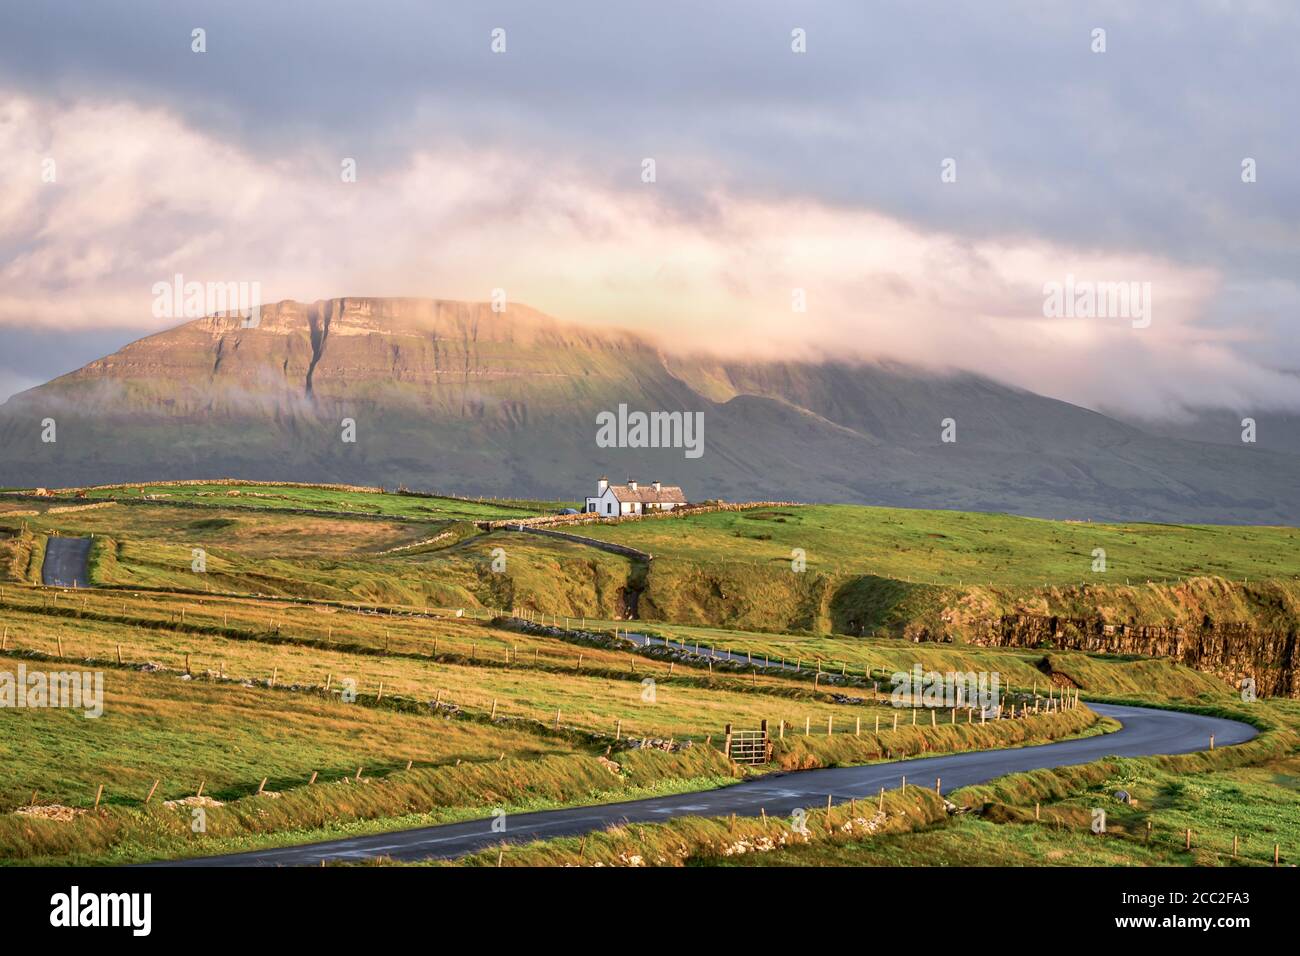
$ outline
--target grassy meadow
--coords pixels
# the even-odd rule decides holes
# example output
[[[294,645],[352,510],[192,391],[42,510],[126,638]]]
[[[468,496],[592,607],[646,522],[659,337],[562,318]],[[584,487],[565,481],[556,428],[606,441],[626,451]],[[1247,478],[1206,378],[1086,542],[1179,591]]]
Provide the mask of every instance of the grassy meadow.
[[[653,552],[650,566],[582,544],[477,527],[476,522],[554,511],[564,503],[473,500],[306,486],[214,482],[99,489],[47,499],[0,497],[0,668],[103,669],[108,700],[98,720],[61,710],[0,710],[0,757],[11,772],[0,785],[0,862],[121,862],[200,852],[170,801],[203,792],[217,802],[208,853],[485,815],[495,805],[538,808],[721,785],[745,773],[716,751],[724,726],[787,728],[769,771],[867,762],[937,750],[1013,746],[1110,729],[1083,711],[983,727],[921,712],[916,726],[888,704],[888,675],[898,671],[991,672],[1018,694],[1078,687],[1086,696],[1231,708],[1238,695],[1224,679],[1168,659],[1042,647],[990,648],[961,642],[899,639],[916,620],[953,623],[1015,611],[1092,614],[1127,623],[1214,619],[1293,628],[1300,611],[1300,534],[1295,529],[1083,524],[976,514],[829,506],[754,509],[574,528],[579,533]],[[973,860],[1003,843],[1017,863],[1221,863],[1220,838],[1230,830],[1295,834],[1295,758],[1281,744],[1240,765],[1128,764],[1137,807],[1116,812],[1116,833],[1100,841],[1076,827],[1082,813],[1115,780],[1073,778],[1044,801],[1045,819],[1026,823],[1023,802],[1000,792],[979,798],[994,810],[949,820],[940,805],[908,790],[884,822],[776,853],[727,853],[716,821],[680,821],[651,841],[666,862],[898,864]],[[52,535],[93,536],[89,590],[39,587],[45,545]],[[628,628],[692,649],[697,645],[751,655],[757,667],[709,667],[705,660],[610,642]],[[1145,810],[1169,833],[1201,813],[1202,856],[1128,838]],[[689,751],[627,750],[617,736],[691,742]],[[574,849],[562,841],[539,851],[511,850],[518,861],[558,862]],[[1300,709],[1282,700],[1262,704],[1279,726],[1300,727]],[[609,863],[629,854],[626,833],[593,840]],[[514,611],[567,632],[527,631],[500,619]],[[44,819],[14,812],[31,805],[70,809],[71,819]],[[1091,572],[1094,548],[1106,549],[1107,571]],[[762,666],[799,661],[799,674]],[[806,571],[791,568],[796,548],[806,555]]]

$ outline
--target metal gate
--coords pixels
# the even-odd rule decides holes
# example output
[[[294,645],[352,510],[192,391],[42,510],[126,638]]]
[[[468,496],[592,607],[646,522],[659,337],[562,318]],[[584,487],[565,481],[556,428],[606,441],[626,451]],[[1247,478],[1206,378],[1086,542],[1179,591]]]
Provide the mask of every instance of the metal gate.
[[[725,753],[735,762],[749,764],[766,764],[770,759],[771,744],[769,739],[766,719],[760,723],[760,730],[734,730],[731,724],[725,726]]]

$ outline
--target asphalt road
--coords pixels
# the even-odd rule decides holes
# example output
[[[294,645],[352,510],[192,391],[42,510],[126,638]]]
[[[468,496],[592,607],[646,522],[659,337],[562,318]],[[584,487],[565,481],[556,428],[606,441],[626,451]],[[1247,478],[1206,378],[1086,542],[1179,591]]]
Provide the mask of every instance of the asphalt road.
[[[42,583],[47,586],[70,587],[88,587],[88,573],[87,564],[91,543],[91,538],[75,538],[51,536],[47,538],[45,557],[42,568]]]
[[[504,833],[491,831],[491,818],[312,844],[161,863],[165,866],[310,866],[324,861],[357,861],[381,856],[406,861],[460,856],[504,841],[519,842],[592,832],[625,822],[659,822],[678,816],[758,816],[763,809],[770,815],[787,816],[797,808],[825,807],[828,794],[836,804],[878,795],[880,787],[898,788],[904,775],[916,785],[933,786],[936,777],[942,777],[942,791],[984,782],[1008,773],[1085,763],[1109,756],[1140,756],[1183,753],[1206,749],[1213,734],[1216,747],[1245,742],[1258,734],[1254,728],[1236,721],[1154,709],[1092,704],[1093,710],[1121,721],[1124,728],[1116,733],[1021,748],[955,754],[854,767],[830,768],[771,775],[716,790],[596,806],[509,815]]]

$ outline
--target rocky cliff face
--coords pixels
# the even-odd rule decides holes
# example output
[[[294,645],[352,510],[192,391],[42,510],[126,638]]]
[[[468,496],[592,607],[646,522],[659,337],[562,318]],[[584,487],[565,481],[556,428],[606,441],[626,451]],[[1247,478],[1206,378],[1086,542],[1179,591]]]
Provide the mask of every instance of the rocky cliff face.
[[[1052,517],[1300,523],[1300,457],[1210,446],[1155,437],[1086,410],[969,375],[942,375],[899,366],[838,362],[734,362],[668,353],[639,334],[565,324],[519,304],[498,314],[485,304],[415,299],[344,298],[305,303],[286,301],[262,308],[260,327],[248,329],[236,318],[208,317],[138,341],[0,406],[0,484],[29,486],[235,475],[246,478],[396,485],[453,492],[573,499],[586,493],[594,476],[607,472],[681,484],[692,498],[799,500],[1009,511]],[[680,448],[602,448],[596,444],[596,415],[622,405],[632,410],[702,412],[705,454],[689,460]],[[42,442],[42,420],[58,421],[58,443]],[[940,441],[941,422],[956,419],[957,442]],[[356,421],[356,442],[341,442],[341,421]]]
[[[1204,622],[1201,626],[1108,624],[1097,618],[1064,619],[1056,617],[1016,614],[976,624],[969,642],[992,647],[1051,647],[1114,654],[1130,654],[1171,658],[1198,670],[1218,676],[1238,688],[1246,678],[1253,679],[1258,696],[1300,697],[1297,681],[1297,629],[1270,630],[1243,623]]]
[[[940,596],[938,608],[916,614],[901,627],[907,637],[917,640],[957,640],[984,646],[1056,649],[1173,659],[1239,688],[1244,678],[1253,679],[1257,695],[1300,697],[1300,650],[1296,636],[1300,628],[1300,581],[1283,578],[1249,582],[1231,581],[1218,577],[1194,577],[1177,582],[1056,588],[1007,593],[983,588],[961,590]]]

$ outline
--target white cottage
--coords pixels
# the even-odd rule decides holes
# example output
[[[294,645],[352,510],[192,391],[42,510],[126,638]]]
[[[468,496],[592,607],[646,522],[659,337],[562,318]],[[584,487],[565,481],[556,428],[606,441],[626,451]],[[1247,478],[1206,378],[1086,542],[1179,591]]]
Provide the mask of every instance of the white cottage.
[[[679,486],[665,486],[657,480],[642,488],[636,480],[629,479],[626,485],[611,485],[607,477],[603,476],[597,480],[597,495],[586,498],[585,512],[608,516],[635,515],[660,511],[668,511],[688,504]]]

